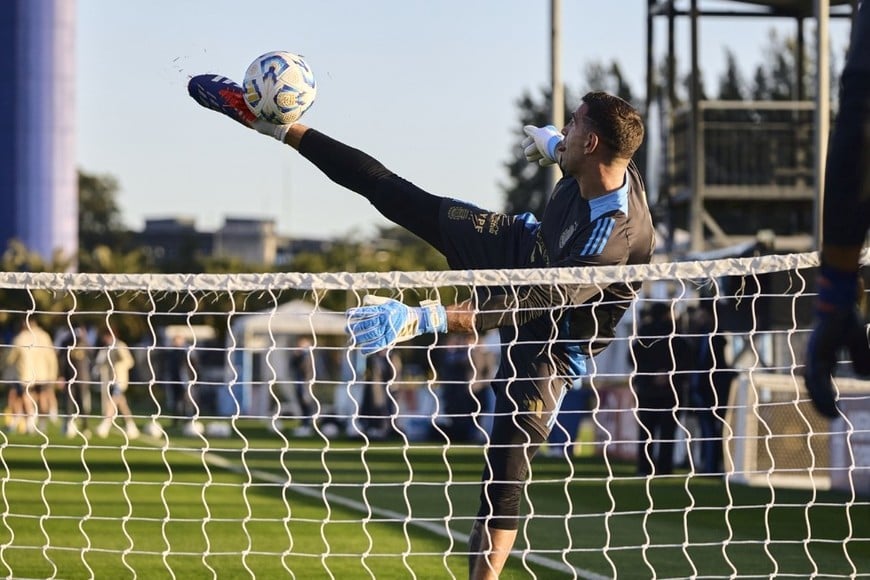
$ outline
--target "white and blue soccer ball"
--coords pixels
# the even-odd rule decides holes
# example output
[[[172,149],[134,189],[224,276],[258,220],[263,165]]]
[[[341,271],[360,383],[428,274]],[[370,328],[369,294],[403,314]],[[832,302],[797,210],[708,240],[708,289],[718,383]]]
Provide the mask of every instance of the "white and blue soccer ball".
[[[316,95],[316,84],[312,70],[301,56],[283,51],[272,51],[257,57],[248,68],[244,77],[243,86],[246,103],[251,111],[260,118],[274,124],[289,124],[297,121],[314,102]]]

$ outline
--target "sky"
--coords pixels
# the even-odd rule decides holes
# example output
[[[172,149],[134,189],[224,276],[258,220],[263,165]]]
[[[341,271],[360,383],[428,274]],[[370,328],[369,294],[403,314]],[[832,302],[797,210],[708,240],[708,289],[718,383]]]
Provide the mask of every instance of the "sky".
[[[398,174],[432,193],[462,199],[490,209],[501,209],[506,166],[522,138],[517,102],[525,92],[538,96],[550,80],[550,1],[542,0],[319,0],[310,2],[215,0],[77,0],[76,64],[77,90],[75,97],[78,165],[84,172],[115,176],[121,186],[117,200],[126,226],[139,231],[148,218],[191,217],[202,232],[218,228],[227,217],[274,219],[279,233],[293,237],[322,239],[369,236],[388,223],[363,198],[330,182],[292,149],[202,108],[187,95],[187,78],[199,73],[221,73],[239,82],[254,57],[276,49],[304,55],[318,82],[317,100],[301,121],[348,144],[368,152]],[[562,0],[562,77],[571,91],[586,91],[584,71],[589,63],[618,62],[638,98],[644,98],[647,0]],[[700,22],[700,61],[708,90],[714,89],[724,66],[726,48],[736,54],[742,70],[750,73],[759,63],[771,29],[794,35],[793,20],[706,18]],[[831,40],[835,51],[843,52],[849,32],[846,21],[831,20]],[[688,56],[688,30],[683,23],[677,30],[677,50]],[[665,20],[656,23],[656,36],[663,41]]]

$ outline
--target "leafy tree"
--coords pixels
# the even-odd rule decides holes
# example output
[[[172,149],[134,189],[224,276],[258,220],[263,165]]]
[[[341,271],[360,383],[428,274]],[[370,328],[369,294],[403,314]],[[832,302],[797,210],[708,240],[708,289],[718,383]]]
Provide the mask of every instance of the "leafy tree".
[[[720,78],[719,87],[718,98],[722,100],[744,100],[745,82],[743,78],[737,62],[736,56],[732,50],[726,49],[725,55],[726,61],[726,70]]]
[[[797,79],[796,40],[793,36],[780,37],[774,28],[769,31],[768,44],[764,51],[764,63],[757,68],[756,79],[764,78],[763,88],[758,86],[753,92],[759,99],[776,101],[793,100],[798,96],[798,83],[806,83],[808,79],[803,78]]]
[[[753,77],[753,82],[751,90],[751,96],[753,100],[765,100],[770,93],[770,89],[766,72],[763,67],[759,66],[755,70]]]
[[[586,83],[590,90],[602,90],[618,96],[630,102],[634,102],[634,95],[632,90],[625,78],[618,63],[615,61],[608,66],[598,62],[588,63],[585,70]]]
[[[120,209],[117,202],[119,186],[117,179],[110,175],[101,175],[91,174],[80,170],[78,174],[79,246],[83,252],[92,252],[99,244],[118,249],[129,241],[129,234],[123,223]]]
[[[65,300],[51,292],[39,290],[28,290],[9,288],[0,289],[0,301],[3,305],[0,315],[0,328],[14,325],[16,314],[23,316],[29,311],[34,313],[41,325],[50,327],[53,321],[52,313],[64,312]],[[45,271],[66,272],[71,265],[68,259],[64,258],[62,252],[57,252],[51,261],[47,261],[39,254],[29,250],[20,240],[11,240],[0,258],[0,267],[5,272],[41,272]]]
[[[540,216],[550,193],[547,189],[549,184],[547,170],[541,170],[538,165],[528,163],[520,147],[511,147],[512,157],[505,163],[508,174],[508,182],[502,185],[505,201],[503,210],[510,214],[530,211]],[[550,90],[545,90],[537,97],[526,91],[516,104],[520,112],[519,129],[515,134],[514,141],[519,144],[524,137],[521,128],[526,125],[542,126],[549,124],[552,94]],[[570,101],[566,93],[566,103]]]
[[[378,234],[370,240],[359,241],[341,240],[335,242],[324,252],[304,252],[297,255],[289,266],[290,270],[300,272],[377,272],[400,271],[430,271],[447,269],[447,263],[443,256],[421,239],[400,227],[393,226],[380,229]],[[356,299],[333,292],[324,296],[323,303],[325,307],[337,310],[343,309]]]

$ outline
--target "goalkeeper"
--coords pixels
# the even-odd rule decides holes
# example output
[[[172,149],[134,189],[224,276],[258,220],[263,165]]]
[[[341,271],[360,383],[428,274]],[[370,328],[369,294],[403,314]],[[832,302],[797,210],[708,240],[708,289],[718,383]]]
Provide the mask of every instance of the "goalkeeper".
[[[631,159],[643,140],[644,128],[640,114],[626,101],[603,92],[588,92],[561,132],[552,127],[525,127],[524,151],[528,160],[544,166],[558,163],[564,176],[557,184],[540,221],[530,214],[510,215],[480,209],[468,203],[431,194],[396,175],[372,157],[301,124],[275,126],[254,118],[244,103],[240,86],[225,78],[202,74],[190,80],[189,93],[198,103],[295,148],[330,179],[368,199],[384,216],[422,238],[445,255],[452,269],[486,269],[648,264],[654,248],[654,231],[641,177]],[[487,295],[447,307],[429,302],[413,308],[389,298],[348,311],[348,325],[356,345],[367,355],[423,333],[470,332],[499,328],[503,350],[500,367],[492,384],[496,394],[495,420],[484,470],[479,512],[470,536],[469,578],[497,577],[516,539],[522,489],[532,456],[546,440],[564,394],[585,372],[585,360],[605,348],[638,288],[622,283],[605,287],[524,287],[516,292]]]
[[[856,372],[862,375],[870,375],[870,352],[867,329],[856,307],[860,287],[858,275],[860,255],[870,222],[870,83],[870,9],[865,2],[861,2],[853,22],[851,43],[841,78],[840,107],[831,138],[824,189],[823,217],[815,327],[809,341],[805,373],[806,387],[817,410],[831,419],[839,416],[831,377],[841,350],[848,349]]]

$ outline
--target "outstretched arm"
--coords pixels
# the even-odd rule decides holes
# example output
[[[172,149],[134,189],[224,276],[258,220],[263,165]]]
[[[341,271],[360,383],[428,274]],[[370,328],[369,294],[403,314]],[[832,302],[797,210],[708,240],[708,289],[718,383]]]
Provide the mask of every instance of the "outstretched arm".
[[[805,379],[807,390],[817,410],[831,419],[839,416],[832,379],[842,348],[848,348],[856,372],[861,375],[870,375],[870,347],[866,325],[855,304],[863,294],[859,278],[859,256],[867,234],[870,205],[870,148],[867,143],[870,126],[870,8],[865,1],[860,6],[853,22],[851,44],[841,79],[840,111],[832,134],[825,181],[824,216],[815,323],[807,348]]]

